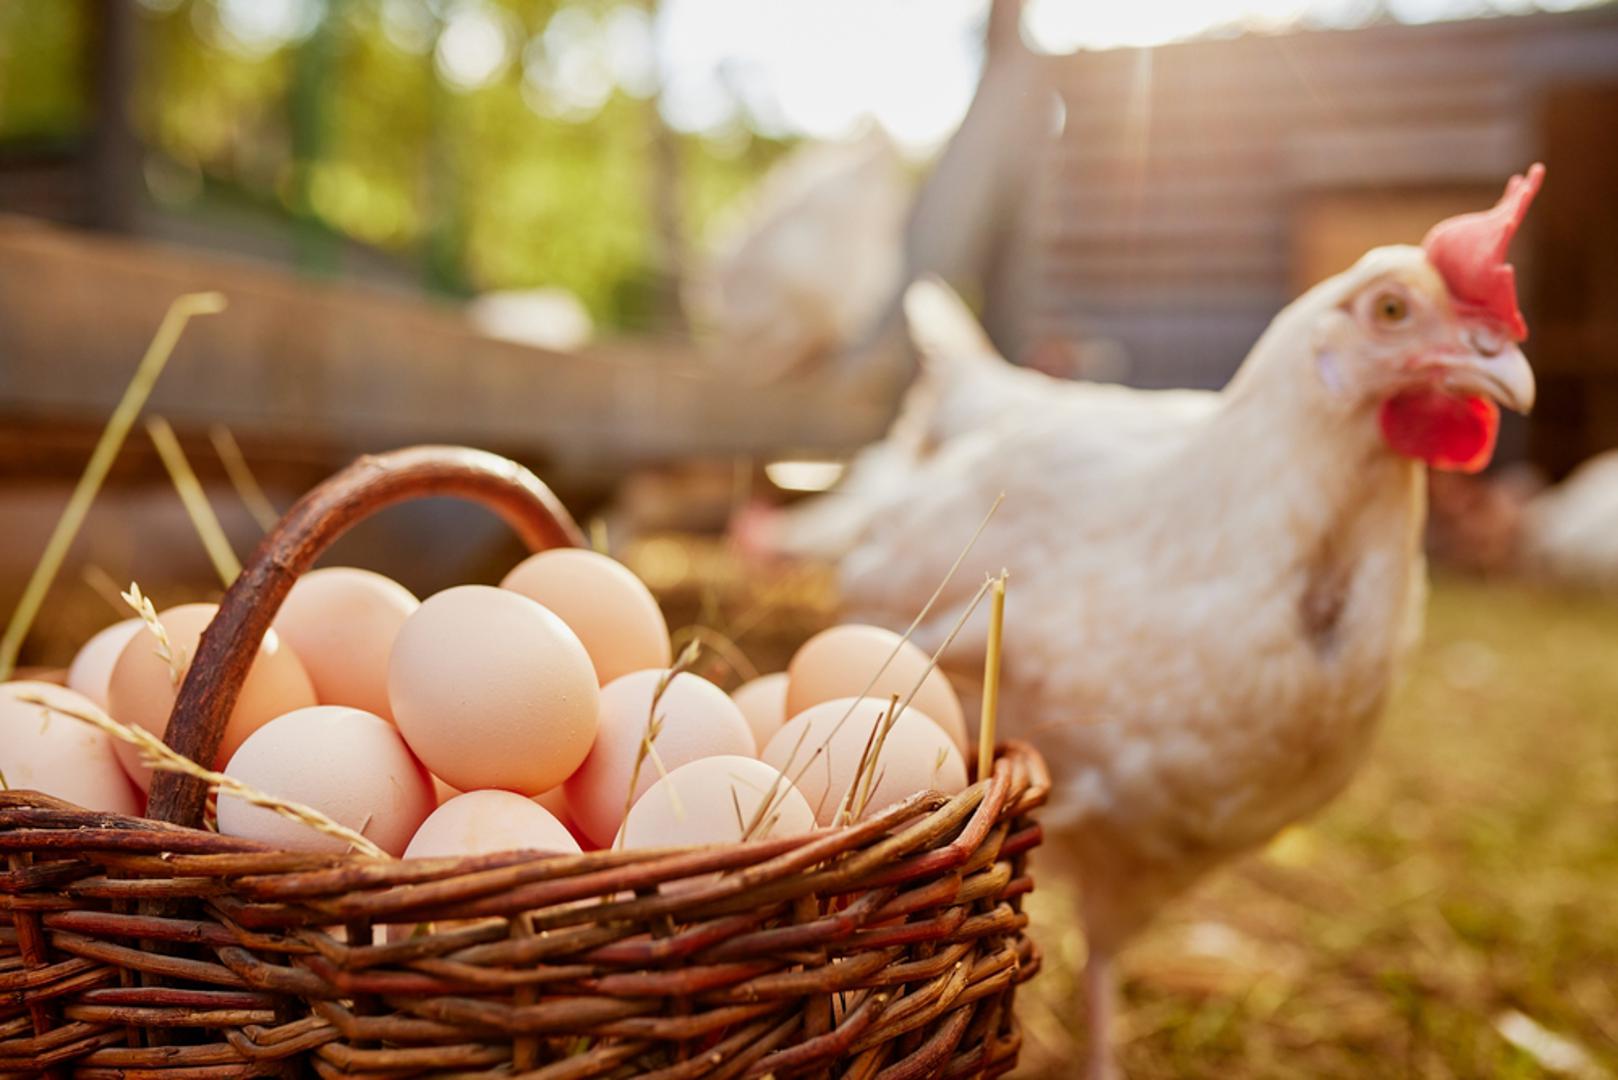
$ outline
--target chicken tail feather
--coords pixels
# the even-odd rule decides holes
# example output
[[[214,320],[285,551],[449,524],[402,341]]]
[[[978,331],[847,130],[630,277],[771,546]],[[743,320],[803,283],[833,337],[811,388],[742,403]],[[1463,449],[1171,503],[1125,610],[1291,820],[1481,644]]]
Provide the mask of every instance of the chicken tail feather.
[[[911,284],[904,295],[904,309],[921,359],[922,375],[908,390],[885,440],[866,448],[855,459],[836,490],[788,509],[772,532],[774,549],[781,554],[837,560],[858,546],[872,522],[913,493],[920,471],[941,447],[1011,411],[1027,396],[1043,389],[1043,375],[1028,383],[1000,356],[975,316],[956,292],[937,277],[926,276]]]
[[[904,306],[912,337],[928,375],[946,383],[988,366],[999,366],[1005,364],[975,316],[958,294],[938,277],[929,275],[912,283],[905,293]]]

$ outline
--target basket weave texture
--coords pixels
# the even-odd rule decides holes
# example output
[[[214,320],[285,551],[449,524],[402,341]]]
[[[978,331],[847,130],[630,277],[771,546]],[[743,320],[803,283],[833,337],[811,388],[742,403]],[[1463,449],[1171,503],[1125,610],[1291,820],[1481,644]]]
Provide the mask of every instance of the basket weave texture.
[[[159,773],[147,819],[91,812],[32,792],[0,792],[0,1076],[149,1077],[345,1076],[660,1077],[970,1077],[999,1075],[1014,1066],[1020,1042],[1013,993],[1040,965],[1020,903],[1033,886],[1025,864],[1041,833],[1031,816],[1050,788],[1043,761],[1029,746],[1000,746],[992,772],[955,797],[923,792],[855,824],[801,836],[665,852],[516,853],[405,861],[288,852],[199,829],[205,792],[192,778]],[[211,761],[253,651],[291,582],[351,523],[380,506],[426,494],[454,494],[491,504],[535,549],[577,541],[577,529],[531,473],[497,457],[457,448],[419,448],[362,460],[309,494],[269,536],[226,597],[191,666],[165,738],[192,760]]]

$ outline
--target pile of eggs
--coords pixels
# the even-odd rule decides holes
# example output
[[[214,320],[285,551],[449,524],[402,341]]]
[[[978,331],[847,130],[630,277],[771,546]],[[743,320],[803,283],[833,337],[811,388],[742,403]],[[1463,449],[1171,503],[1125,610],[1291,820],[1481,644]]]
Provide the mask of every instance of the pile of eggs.
[[[463,584],[419,601],[405,587],[369,571],[343,567],[314,570],[296,582],[254,658],[213,766],[269,795],[314,807],[396,857],[440,857],[523,850],[571,853],[613,847],[660,848],[792,835],[874,813],[920,790],[960,791],[966,784],[967,731],[957,694],[919,649],[887,630],[854,624],[830,628],[804,643],[785,672],[759,677],[730,693],[689,670],[675,672],[667,625],[651,591],[623,565],[594,551],[559,549],[530,556],[495,587]],[[63,687],[37,681],[0,684],[0,770],[10,787],[40,790],[92,809],[135,815],[152,778],[134,749],[91,726],[21,699],[36,694],[57,707],[104,713],[162,736],[175,701],[178,671],[216,611],[213,604],[186,604],[158,613],[176,663],[171,664],[152,629],[134,618],[100,631],[77,654]],[[345,840],[225,794],[218,800],[218,831],[294,850],[343,852]],[[886,724],[894,694],[912,703]]]

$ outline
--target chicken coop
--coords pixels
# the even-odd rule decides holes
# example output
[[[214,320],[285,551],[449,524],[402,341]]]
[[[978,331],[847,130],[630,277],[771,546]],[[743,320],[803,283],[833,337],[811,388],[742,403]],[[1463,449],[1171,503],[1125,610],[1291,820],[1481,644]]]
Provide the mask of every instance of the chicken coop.
[[[1007,354],[1041,366],[1073,343],[1101,339],[1121,347],[1124,380],[1145,387],[1222,386],[1277,310],[1298,293],[1378,244],[1418,241],[1430,224],[1452,213],[1492,205],[1503,179],[1539,159],[1549,168],[1546,197],[1513,249],[1532,337],[1527,347],[1541,384],[1534,417],[1505,432],[1503,452],[1560,475],[1594,452],[1618,445],[1618,123],[1618,4],[1588,10],[1446,23],[1263,35],[1043,58],[1040,78],[1059,101],[1056,136],[1040,135],[1040,168],[1033,171],[1007,271],[989,279],[987,318]]]

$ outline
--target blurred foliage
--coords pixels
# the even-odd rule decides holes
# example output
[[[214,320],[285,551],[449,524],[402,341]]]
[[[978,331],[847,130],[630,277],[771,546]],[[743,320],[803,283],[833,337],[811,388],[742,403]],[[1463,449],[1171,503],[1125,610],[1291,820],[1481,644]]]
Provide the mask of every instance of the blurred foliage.
[[[7,0],[0,4],[0,141],[12,144],[57,141],[70,138],[86,126],[91,92],[87,63],[90,25],[85,6],[68,0]]]
[[[200,214],[211,199],[244,199],[302,225],[308,235],[337,234],[418,265],[424,283],[451,293],[554,285],[575,291],[604,326],[633,330],[647,325],[650,289],[661,259],[651,216],[657,182],[676,184],[685,238],[696,242],[717,211],[754,181],[786,146],[742,129],[720,137],[678,134],[679,176],[660,178],[654,170],[655,80],[650,49],[651,5],[633,0],[141,0],[138,24],[139,81],[132,98],[137,127],[153,153],[142,178],[156,202]],[[96,9],[86,0],[6,0],[0,17],[0,137],[81,135],[88,125],[87,45]],[[624,40],[641,44],[641,70],[625,70]]]

